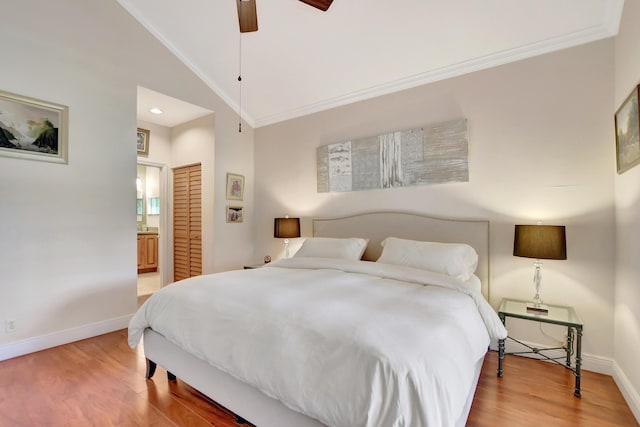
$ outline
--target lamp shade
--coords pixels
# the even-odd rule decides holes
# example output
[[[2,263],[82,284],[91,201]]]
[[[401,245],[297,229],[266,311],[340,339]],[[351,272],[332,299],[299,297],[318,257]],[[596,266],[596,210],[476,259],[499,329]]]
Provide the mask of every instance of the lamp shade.
[[[546,259],[563,260],[567,259],[566,245],[565,226],[537,225],[516,225],[515,230],[513,256],[541,259]]]
[[[274,238],[283,238],[287,239],[300,237],[300,222],[299,218],[275,218],[274,223]]]

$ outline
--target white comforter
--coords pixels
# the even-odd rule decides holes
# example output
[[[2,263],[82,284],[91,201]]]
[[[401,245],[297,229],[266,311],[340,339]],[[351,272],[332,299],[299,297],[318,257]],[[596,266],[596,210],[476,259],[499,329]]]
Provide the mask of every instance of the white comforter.
[[[195,277],[168,286],[153,295],[136,313],[129,325],[129,345],[135,348],[145,328],[151,328],[172,342],[214,366],[280,400],[289,407],[333,427],[393,427],[452,426],[460,415],[473,382],[475,363],[483,357],[492,338],[506,338],[506,331],[495,313],[479,292],[454,279],[420,270],[377,263],[305,258],[295,258],[274,263],[267,267]]]

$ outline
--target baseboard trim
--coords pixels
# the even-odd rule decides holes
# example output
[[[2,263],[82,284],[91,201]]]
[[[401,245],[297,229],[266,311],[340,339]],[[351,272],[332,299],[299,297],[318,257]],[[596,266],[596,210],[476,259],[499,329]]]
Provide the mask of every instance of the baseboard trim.
[[[0,361],[12,358],[100,335],[122,329],[127,328],[130,320],[133,314],[102,321],[48,334],[19,341],[0,346]],[[638,422],[640,422],[640,395],[616,362],[611,359],[593,355],[583,354],[583,369],[612,376]],[[517,351],[516,345],[509,342],[506,346],[505,351]],[[552,357],[563,356],[561,349],[549,353]],[[521,356],[541,359],[534,354]],[[538,344],[527,343],[533,346],[542,347]]]
[[[612,376],[614,372],[614,363],[613,359],[590,354],[585,354],[583,351],[582,356],[582,364],[581,369],[607,375]],[[505,345],[505,352],[523,351],[523,347],[512,341],[508,340]],[[555,358],[560,358],[564,357],[566,353],[562,350],[553,350],[545,353],[550,357]],[[520,356],[542,360],[546,359],[535,354],[521,354]],[[541,348],[546,346],[539,344],[522,341],[525,343],[533,347]]]
[[[0,346],[0,361],[43,350],[76,341],[93,337],[118,330],[128,327],[129,322],[133,315],[132,314],[116,318],[110,319],[69,329],[6,344]]]
[[[640,395],[619,365],[614,360],[613,367],[613,378],[633,414],[638,422],[640,424]]]

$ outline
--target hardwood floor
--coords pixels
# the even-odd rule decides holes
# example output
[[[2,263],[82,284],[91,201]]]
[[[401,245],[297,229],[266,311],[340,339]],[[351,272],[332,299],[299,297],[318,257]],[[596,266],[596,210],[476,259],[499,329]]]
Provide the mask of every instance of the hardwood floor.
[[[517,356],[505,356],[503,378],[497,378],[497,353],[491,352],[486,356],[467,426],[481,427],[498,425],[507,426],[592,426],[602,427],[619,426],[632,427],[638,425],[631,411],[624,400],[612,377],[587,371],[582,371],[581,382],[581,398],[577,398],[573,395],[575,383],[575,378],[572,372],[559,365]]]
[[[48,350],[0,362],[0,426],[190,426],[235,427],[234,415],[214,403],[181,381],[167,381],[165,371],[160,368],[152,380],[144,380],[145,362],[141,346],[132,351],[126,344],[126,331],[123,330]],[[496,353],[488,353],[485,362],[467,426],[638,426],[611,377],[584,371],[582,382],[582,399],[573,397],[573,377],[570,372],[559,366],[514,356],[505,357],[505,377],[496,378],[497,360]]]

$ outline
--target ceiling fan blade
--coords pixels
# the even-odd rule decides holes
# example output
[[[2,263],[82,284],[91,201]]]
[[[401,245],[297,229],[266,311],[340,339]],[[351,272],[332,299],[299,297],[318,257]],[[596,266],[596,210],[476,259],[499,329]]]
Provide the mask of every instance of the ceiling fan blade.
[[[334,0],[299,0],[307,4],[317,8],[323,11],[327,11],[327,10],[331,5],[333,1]]]
[[[241,33],[249,32],[253,32],[258,30],[257,16],[256,11],[256,5],[255,0],[236,0],[237,6],[239,25]]]

